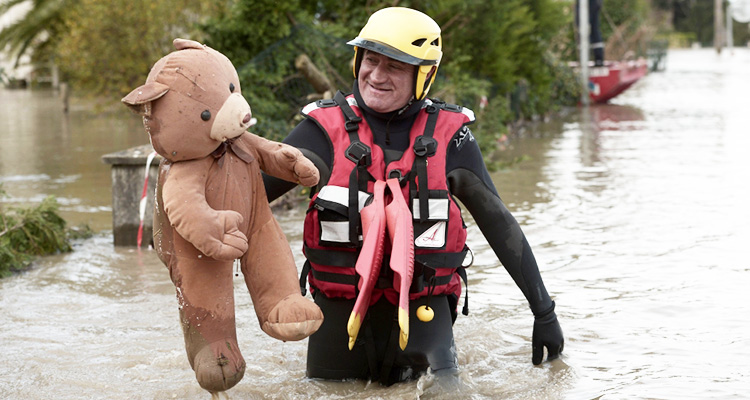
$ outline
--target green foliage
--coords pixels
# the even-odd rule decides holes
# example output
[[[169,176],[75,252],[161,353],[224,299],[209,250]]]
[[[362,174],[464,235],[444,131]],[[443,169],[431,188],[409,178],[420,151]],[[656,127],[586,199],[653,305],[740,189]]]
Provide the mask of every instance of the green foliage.
[[[72,2],[72,0],[31,0],[31,10],[19,20],[3,28],[0,32],[0,49],[5,49],[15,60],[16,64],[23,55],[29,53],[34,62],[47,62],[51,60],[52,50],[56,44],[64,27],[63,12]],[[29,2],[27,0],[0,0],[0,15],[21,4]]]
[[[105,2],[98,0],[78,0],[64,11],[65,29],[55,53],[61,70],[74,87],[88,93],[119,99],[134,88],[143,83],[153,63],[166,54],[174,50],[172,40],[177,37],[201,40],[197,25],[209,15],[221,12],[222,8],[209,0],[132,0],[121,2]]]
[[[627,25],[630,31],[625,33],[635,33],[635,29],[647,22],[649,15],[649,10],[647,0],[605,0],[602,9],[603,16],[601,16],[602,28],[602,33],[604,37],[612,37],[617,26]]]
[[[72,250],[69,240],[76,238],[83,238],[91,235],[91,231],[86,227],[75,229],[67,229],[65,220],[58,215],[58,205],[55,197],[49,196],[34,208],[12,208],[4,209],[0,206],[0,278],[10,275],[13,271],[19,271],[27,267],[34,256],[53,254],[60,252],[68,252]],[[0,197],[4,197],[5,193],[0,185]]]
[[[707,47],[713,46],[714,34],[714,1],[673,0],[673,23],[675,31],[682,33],[687,38],[685,42],[696,41]],[[733,40],[736,45],[743,45],[750,41],[750,25],[746,23],[745,24],[734,21],[732,26],[733,30]],[[724,12],[726,12],[727,3],[725,0],[724,5]],[[684,43],[688,45],[691,43]]]
[[[691,32],[695,34],[695,39],[705,46],[711,46],[713,43],[714,29],[714,1],[698,1],[700,2],[681,0],[675,0],[674,15],[674,28],[679,32]]]
[[[294,12],[299,8],[299,0],[284,1],[246,0],[234,2],[228,12],[210,19],[201,25],[202,29],[206,36],[206,43],[215,49],[223,53],[237,65],[243,64],[274,43],[284,38],[290,34],[293,24],[292,20]]]
[[[462,20],[454,29],[445,29],[445,56],[447,60],[464,60],[460,68],[467,71],[475,71],[478,75],[487,77],[501,90],[509,92],[520,78],[518,73],[522,65],[513,57],[532,49],[526,48],[535,27],[529,8],[523,4],[523,0],[512,0],[495,3],[478,0],[471,0],[464,3],[469,10],[474,10],[475,14],[464,13],[460,15]],[[469,58],[459,58],[460,55],[469,55]]]

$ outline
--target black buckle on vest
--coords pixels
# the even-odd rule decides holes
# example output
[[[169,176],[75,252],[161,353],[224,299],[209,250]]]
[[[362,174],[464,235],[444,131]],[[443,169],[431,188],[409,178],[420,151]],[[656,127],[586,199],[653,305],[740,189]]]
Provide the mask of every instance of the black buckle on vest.
[[[371,151],[369,147],[361,142],[352,142],[346,151],[346,157],[358,165],[370,166],[371,162]]]
[[[430,157],[436,154],[437,148],[437,142],[434,138],[422,135],[416,138],[413,149],[416,155],[420,157]]]
[[[358,125],[360,121],[361,123],[362,118],[356,116],[351,119],[347,119],[345,122],[345,128],[347,132],[351,133],[352,132],[356,132],[358,129]]]
[[[325,108],[335,106],[337,105],[334,99],[322,99],[316,101],[316,106],[320,108]]]
[[[405,183],[405,178],[403,175],[402,171],[398,169],[393,169],[388,172],[388,179],[392,179],[394,178],[398,180],[399,184],[403,187]]]
[[[453,104],[446,103],[442,105],[442,108],[445,110],[455,112],[461,112],[463,107],[455,104]]]

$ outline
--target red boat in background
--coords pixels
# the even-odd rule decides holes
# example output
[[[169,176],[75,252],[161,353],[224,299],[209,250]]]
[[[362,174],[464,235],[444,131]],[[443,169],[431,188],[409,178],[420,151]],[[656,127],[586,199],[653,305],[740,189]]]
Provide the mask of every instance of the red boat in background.
[[[589,94],[592,101],[598,103],[604,103],[618,95],[627,89],[640,79],[646,75],[648,71],[648,64],[646,60],[641,58],[636,60],[626,61],[605,61],[605,65],[600,67],[589,67]]]
[[[589,63],[589,96],[594,103],[605,103],[614,97],[623,92],[648,73],[648,63],[643,57],[636,60],[622,61],[605,61],[603,66],[595,67],[593,62]],[[571,62],[570,65],[578,73],[580,70],[577,62]]]
[[[593,62],[588,65],[589,81],[588,85],[590,98],[592,102],[599,103],[605,103],[621,93],[647,74],[648,70],[648,63],[643,57],[636,60],[620,61],[605,61],[604,66],[594,66]],[[569,65],[579,72],[579,64],[574,62]]]

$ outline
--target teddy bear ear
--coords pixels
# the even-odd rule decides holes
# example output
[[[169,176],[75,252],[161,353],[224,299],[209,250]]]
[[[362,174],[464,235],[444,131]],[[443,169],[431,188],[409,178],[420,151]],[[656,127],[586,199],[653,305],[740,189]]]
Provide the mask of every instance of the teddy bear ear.
[[[204,49],[204,46],[199,42],[187,39],[176,38],[173,41],[174,48],[178,50],[191,49]]]
[[[135,112],[142,115],[146,115],[146,109],[145,105],[165,95],[170,90],[169,86],[156,82],[150,82],[135,89],[122,99],[121,100],[124,104],[128,106]]]

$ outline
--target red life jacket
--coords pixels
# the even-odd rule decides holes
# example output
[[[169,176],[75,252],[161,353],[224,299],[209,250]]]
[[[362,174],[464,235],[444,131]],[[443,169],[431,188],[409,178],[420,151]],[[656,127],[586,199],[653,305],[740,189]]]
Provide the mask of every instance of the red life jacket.
[[[415,259],[414,277],[410,291],[411,300],[427,295],[431,286],[434,294],[454,294],[459,298],[461,291],[460,278],[465,278],[465,272],[461,266],[468,250],[465,244],[467,232],[459,208],[448,191],[446,172],[446,155],[453,136],[463,126],[474,122],[474,116],[471,110],[457,106],[426,100],[410,131],[410,146],[401,157],[386,166],[382,149],[372,143],[373,135],[353,97],[337,94],[336,100],[320,100],[303,108],[302,113],[316,122],[328,136],[333,146],[333,164],[329,182],[312,197],[304,225],[304,252],[308,260],[304,270],[310,269],[308,277],[312,291],[320,290],[327,297],[355,298],[359,279],[354,268],[362,241],[359,211],[372,196],[374,181],[397,177],[401,178],[402,193],[413,215]],[[390,268],[384,267],[372,295],[372,305],[384,294],[391,303],[398,304],[398,293],[394,288]],[[390,249],[386,248],[384,264],[386,266]]]

